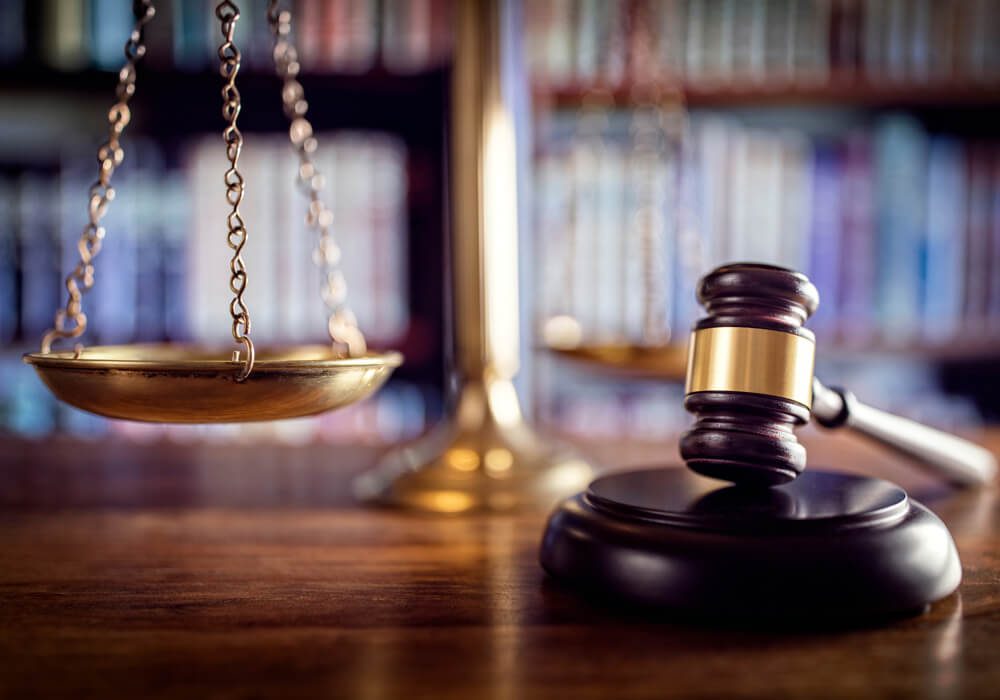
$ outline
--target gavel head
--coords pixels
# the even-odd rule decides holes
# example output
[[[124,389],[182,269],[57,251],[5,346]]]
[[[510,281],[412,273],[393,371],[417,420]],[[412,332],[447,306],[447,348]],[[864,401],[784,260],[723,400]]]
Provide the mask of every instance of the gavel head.
[[[722,266],[701,279],[697,296],[708,315],[695,324],[690,345],[684,407],[696,417],[693,427],[681,437],[680,451],[688,467],[701,474],[749,486],[775,486],[795,479],[805,467],[806,452],[792,430],[808,421],[810,414],[816,338],[803,325],[820,303],[817,289],[804,274],[769,265],[742,263]]]

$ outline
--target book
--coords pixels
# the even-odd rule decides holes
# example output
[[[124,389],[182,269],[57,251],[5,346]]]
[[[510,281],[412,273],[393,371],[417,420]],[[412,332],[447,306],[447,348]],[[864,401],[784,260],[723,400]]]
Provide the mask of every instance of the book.
[[[408,324],[405,230],[406,163],[405,148],[395,139],[348,132],[336,134],[318,134],[319,148],[313,155],[316,173],[322,180],[321,196],[334,215],[330,233],[342,253],[339,271],[347,283],[349,304],[366,335],[390,341],[403,333]],[[248,274],[246,300],[253,323],[252,337],[261,343],[324,342],[329,311],[323,302],[324,271],[315,264],[316,231],[305,222],[309,199],[304,188],[295,180],[299,170],[298,158],[285,137],[254,133],[248,140],[240,161],[247,188],[241,211],[250,235],[243,254]],[[217,138],[208,138],[193,145],[186,170],[187,188],[192,197],[192,233],[187,241],[187,284],[184,313],[195,341],[227,343],[231,324],[228,307],[232,294],[228,286],[230,249],[226,243],[226,217],[229,211],[219,173],[224,164],[223,147]]]
[[[876,169],[870,133],[855,130],[847,134],[843,142],[841,212],[842,257],[840,289],[840,296],[837,302],[840,313],[837,323],[839,336],[849,344],[863,343],[870,339],[876,327],[875,295],[878,233],[876,226]]]
[[[181,0],[158,0],[155,4],[155,18],[144,27],[144,40],[147,48],[146,55],[143,59],[144,64],[159,70],[171,69],[175,63],[174,46],[175,5]],[[122,37],[122,45],[128,37]]]
[[[173,0],[171,17],[173,26],[173,53],[175,66],[184,70],[199,70],[209,65],[215,65],[218,59],[217,50],[222,41],[220,30],[211,22],[216,22],[210,5],[203,0]]]
[[[815,158],[814,145],[806,135],[789,130],[782,130],[779,141],[781,175],[778,194],[780,205],[780,223],[778,231],[778,250],[776,260],[778,264],[793,269],[807,269],[812,244],[811,229],[811,213],[819,206],[814,202],[810,179]]]
[[[12,342],[18,331],[18,310],[19,296],[18,281],[19,262],[16,223],[16,207],[17,195],[14,181],[4,176],[0,180],[0,344]]]
[[[84,0],[43,0],[41,9],[42,23],[40,43],[44,59],[52,67],[66,71],[78,70],[86,66],[89,57],[86,5]],[[122,47],[127,36],[122,38]]]
[[[106,70],[118,70],[125,61],[124,48],[132,30],[134,19],[130,3],[124,3],[119,0],[88,0],[89,6],[90,58],[97,67]]]
[[[838,316],[838,302],[841,297],[841,266],[847,262],[842,259],[842,227],[843,191],[844,152],[838,143],[822,143],[817,144],[812,162],[811,185],[811,215],[809,236],[808,276],[820,291],[820,305],[809,324],[818,332],[829,333],[835,326]]]
[[[764,74],[770,80],[780,82],[791,80],[793,73],[792,51],[794,42],[793,20],[796,6],[795,0],[767,0],[763,10],[765,22],[764,35]]]
[[[926,337],[936,340],[952,338],[961,330],[965,263],[966,195],[965,156],[961,144],[953,138],[935,137],[931,141],[928,153],[928,165],[926,201],[927,241],[925,257],[926,275],[923,304],[923,330]]]
[[[990,147],[992,164],[991,206],[990,240],[991,250],[990,267],[990,298],[988,312],[990,323],[990,334],[995,335],[1000,329],[1000,149],[994,144]]]
[[[965,257],[964,327],[971,333],[981,334],[984,327],[988,327],[987,316],[989,305],[991,271],[990,266],[991,250],[991,219],[995,194],[992,190],[993,176],[989,147],[981,142],[970,144],[967,162]]]
[[[678,83],[683,80],[685,56],[687,19],[686,14],[687,3],[682,0],[663,0],[652,5],[654,35],[657,39],[656,51],[662,79],[668,83]]]
[[[51,206],[52,198],[58,198],[58,180],[37,172],[26,172],[19,177],[17,188],[17,230],[21,275],[19,335],[33,345],[41,340],[42,335],[52,326],[55,313],[65,300],[62,283],[65,273],[60,266],[58,207]]]
[[[927,136],[913,118],[901,114],[883,117],[875,132],[875,149],[878,197],[876,215],[879,245],[877,253],[879,275],[878,284],[879,322],[885,339],[897,343],[912,337],[919,327],[923,279],[922,268],[925,213],[922,207],[914,205],[923,199],[926,189]]]
[[[25,6],[26,0],[8,0],[0,4],[0,65],[13,63],[22,58],[27,46],[27,31],[25,13]]]

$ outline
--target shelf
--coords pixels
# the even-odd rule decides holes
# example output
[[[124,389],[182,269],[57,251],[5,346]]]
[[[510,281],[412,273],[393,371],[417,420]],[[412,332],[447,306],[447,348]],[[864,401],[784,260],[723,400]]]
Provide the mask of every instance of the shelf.
[[[449,83],[447,67],[408,74],[397,74],[378,68],[359,74],[303,73],[300,78],[311,106],[309,116],[317,129],[361,128],[391,132],[406,137],[415,133],[441,129],[441,115]],[[140,66],[134,103],[137,129],[151,136],[180,136],[222,129],[220,115],[222,78],[213,70],[193,72]],[[16,64],[4,67],[0,75],[0,94],[8,101],[14,94],[76,96],[91,101],[102,98],[110,104],[114,97],[117,72],[92,69],[70,72],[59,71],[33,64]],[[259,71],[241,71],[237,82],[244,102],[239,124],[246,131],[285,131],[287,123],[281,109],[280,80],[272,72]]]
[[[1000,81],[979,84],[968,82],[938,82],[918,85],[886,82],[874,83],[856,79],[834,79],[820,83],[780,81],[754,82],[751,78],[742,83],[722,82],[715,84],[706,81],[685,84],[680,92],[688,108],[716,108],[766,106],[832,106],[843,105],[867,108],[884,107],[939,107],[962,108],[1000,107]],[[676,96],[676,88],[668,90],[632,85],[610,86],[571,84],[562,86],[537,85],[532,89],[536,104],[558,108],[577,108],[589,105],[603,105],[625,108],[646,105],[657,99],[669,100],[672,92]]]
[[[944,363],[973,363],[983,361],[991,361],[1000,359],[1000,336],[985,336],[961,341],[943,339],[939,341],[923,340],[897,343],[881,341],[859,342],[855,343],[840,341],[828,346],[819,341],[817,352],[819,360],[865,360],[882,357],[888,357]]]
[[[34,63],[22,62],[0,66],[0,91],[23,90],[64,90],[86,93],[106,85],[113,91],[117,78],[117,71],[92,68],[70,71],[59,70]],[[438,67],[411,73],[393,73],[381,66],[361,73],[302,72],[301,79],[321,87],[372,94],[411,94],[418,90],[421,83],[442,73],[445,69]],[[177,83],[196,84],[210,83],[221,88],[222,80],[217,69],[189,70],[139,64],[138,72],[139,88],[144,83],[165,83],[170,86]],[[239,73],[238,84],[255,87],[263,83],[274,86],[280,83],[273,70],[249,69],[244,68]]]

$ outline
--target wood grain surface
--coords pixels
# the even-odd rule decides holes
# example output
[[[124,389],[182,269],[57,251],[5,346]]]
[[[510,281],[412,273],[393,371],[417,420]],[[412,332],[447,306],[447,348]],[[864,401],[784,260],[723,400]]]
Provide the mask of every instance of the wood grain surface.
[[[955,492],[859,441],[805,432],[811,460],[897,479],[946,520],[955,536],[965,570],[960,592],[935,605],[923,616],[868,629],[809,631],[703,628],[621,610],[565,591],[546,579],[536,560],[544,512],[494,516],[434,517],[360,508],[350,503],[349,477],[375,460],[375,450],[363,448],[248,446],[242,447],[0,441],[0,693],[5,697],[284,697],[384,698],[879,697],[998,697],[1000,693],[1000,510],[996,489]],[[585,445],[610,465],[679,461],[674,445]],[[1000,433],[989,434],[989,445],[1000,449]]]

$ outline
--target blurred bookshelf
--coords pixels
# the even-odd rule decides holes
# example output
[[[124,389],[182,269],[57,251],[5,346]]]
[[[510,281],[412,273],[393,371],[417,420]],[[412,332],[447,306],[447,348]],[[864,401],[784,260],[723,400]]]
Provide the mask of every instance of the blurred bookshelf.
[[[821,307],[810,323],[818,338],[818,374],[884,407],[952,429],[1000,421],[1000,68],[1000,3],[995,0],[622,0],[562,0],[526,5],[526,51],[534,110],[534,330],[541,337],[550,318],[573,318],[585,342],[645,344],[643,295],[655,297],[662,341],[683,342],[699,311],[692,291],[699,276],[716,265],[739,260],[770,262],[805,271],[821,290]],[[667,437],[686,423],[682,387],[606,376],[540,352],[534,365],[536,414],[569,433]],[[651,168],[644,160],[650,122],[676,132]],[[657,233],[653,248],[643,247],[638,220],[650,216],[643,192],[652,186],[661,197],[652,214]],[[662,284],[652,292],[643,287],[649,256]]]
[[[1000,84],[956,83],[952,82],[912,83],[870,82],[852,75],[834,76],[820,84],[777,82],[755,82],[739,85],[719,85],[691,83],[667,91],[642,83],[611,86],[576,84],[551,86],[541,83],[533,87],[535,102],[541,108],[569,109],[602,104],[623,109],[646,105],[679,94],[691,109],[764,106],[848,106],[858,108],[970,109],[975,110],[1000,107]]]
[[[651,107],[684,108],[682,148],[646,174],[662,187],[657,258],[662,327],[681,340],[698,312],[692,290],[700,273],[735,258],[771,261],[806,271],[818,285],[824,301],[814,321],[824,381],[846,385],[870,402],[944,427],[965,428],[1000,419],[1000,0],[552,0],[523,2],[525,87],[533,99],[533,162],[522,185],[532,213],[522,254],[526,336],[535,335],[552,315],[573,313],[588,339],[638,341],[642,332],[640,267],[647,262],[634,233],[639,194],[635,124]],[[310,116],[317,130],[355,309],[375,345],[402,349],[407,361],[384,392],[369,402],[321,418],[270,425],[172,428],[104,421],[56,404],[19,360],[51,320],[85,215],[86,193],[130,20],[129,3],[113,0],[5,0],[0,15],[0,432],[42,438],[58,432],[85,438],[391,443],[419,434],[440,415],[445,379],[444,257],[447,246],[447,124],[451,43],[450,0],[298,0],[292,4]],[[223,198],[216,23],[212,0],[158,0],[139,79],[104,250],[97,261],[97,284],[85,302],[96,317],[90,342],[218,339],[225,305],[208,270],[223,263],[222,225],[212,226]],[[250,300],[256,330],[275,342],[321,339],[323,327],[301,222],[306,202],[292,185],[278,80],[273,74],[263,2],[246,3],[236,36],[246,60],[239,76],[253,246],[247,262],[261,298]],[[571,435],[654,441],[671,437],[688,422],[679,385],[615,379],[536,352],[524,361],[525,408],[546,426]]]
[[[290,4],[310,114],[320,146],[316,159],[335,218],[334,235],[343,250],[351,305],[374,347],[399,348],[408,360],[384,390],[370,401],[327,416],[272,424],[172,427],[109,421],[57,404],[20,360],[21,353],[35,348],[63,296],[62,279],[74,261],[76,240],[85,222],[87,189],[95,176],[94,153],[106,136],[106,118],[132,19],[131,3],[114,0],[7,0],[0,9],[0,433],[39,439],[58,433],[81,439],[113,437],[143,441],[255,441],[390,444],[418,435],[440,415],[444,381],[444,330],[445,168],[451,31],[449,0],[301,0]],[[228,343],[226,315],[222,117],[217,52],[221,36],[211,0],[159,0],[145,35],[148,51],[139,69],[132,119],[124,138],[125,162],[115,176],[116,197],[104,222],[108,232],[96,264],[97,283],[84,302],[92,324],[84,340],[89,344],[172,340]],[[325,337],[319,274],[312,262],[313,239],[304,222],[308,201],[294,181],[297,168],[271,57],[271,36],[262,2],[242,3],[235,39],[242,52],[240,124],[246,143],[240,162],[248,183],[244,207],[253,240],[247,261],[252,281],[248,292],[256,340],[268,344],[320,341]]]

